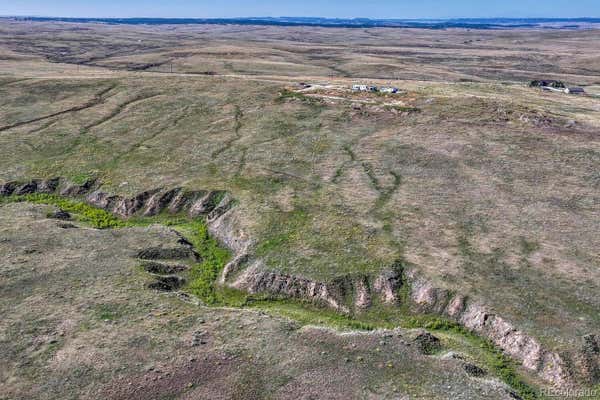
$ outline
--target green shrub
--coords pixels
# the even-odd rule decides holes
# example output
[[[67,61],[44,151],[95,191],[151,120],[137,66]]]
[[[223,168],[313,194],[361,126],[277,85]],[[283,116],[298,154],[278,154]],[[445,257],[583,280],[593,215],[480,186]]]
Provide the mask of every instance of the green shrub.
[[[188,279],[187,290],[207,304],[213,305],[219,303],[222,299],[215,287],[215,283],[219,275],[230,257],[230,252],[219,246],[217,241],[209,236],[208,229],[204,222],[197,220],[178,228],[186,234],[187,239],[192,243],[195,249],[202,256],[202,262],[193,266],[188,274]]]
[[[288,100],[298,100],[311,106],[316,107],[322,107],[323,103],[320,99],[304,95],[304,94],[300,93],[287,89],[283,89],[279,94],[278,99],[277,97],[277,102],[282,102]]]
[[[94,179],[94,175],[87,173],[79,173],[74,175],[70,176],[70,180],[74,183],[80,185],[82,185]]]

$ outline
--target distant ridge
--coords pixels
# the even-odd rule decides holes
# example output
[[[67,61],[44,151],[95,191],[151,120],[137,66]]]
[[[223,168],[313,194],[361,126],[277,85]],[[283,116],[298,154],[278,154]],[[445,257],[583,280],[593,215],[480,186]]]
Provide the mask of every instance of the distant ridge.
[[[488,29],[533,28],[558,29],[579,29],[591,27],[600,23],[600,18],[465,18],[441,20],[433,19],[406,19],[371,19],[365,18],[343,19],[307,17],[260,17],[238,18],[75,18],[53,17],[8,16],[2,18],[23,21],[85,23],[167,25],[194,24],[215,24],[294,26],[340,27],[349,28],[366,28],[375,27],[436,29],[457,28]]]

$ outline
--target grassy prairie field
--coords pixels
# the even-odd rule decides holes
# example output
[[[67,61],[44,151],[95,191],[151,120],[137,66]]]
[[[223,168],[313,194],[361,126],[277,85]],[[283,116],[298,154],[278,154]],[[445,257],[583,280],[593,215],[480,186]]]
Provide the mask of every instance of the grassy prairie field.
[[[167,399],[178,398],[186,399],[399,398],[420,398],[511,399],[512,389],[500,382],[488,368],[488,355],[474,343],[450,332],[440,334],[440,346],[425,347],[420,344],[421,330],[387,328],[355,323],[332,312],[315,312],[295,304],[267,302],[242,309],[203,307],[171,294],[159,294],[146,288],[154,278],[143,270],[135,254],[152,246],[180,246],[174,231],[160,225],[134,226],[103,230],[93,229],[87,224],[59,221],[46,217],[56,207],[20,202],[4,204],[0,209],[0,272],[0,309],[4,317],[0,323],[0,360],[4,366],[0,371],[0,398],[5,399]]]
[[[139,26],[20,22],[0,19],[0,181],[61,176],[76,180],[97,177],[108,192],[125,195],[160,187],[227,189],[238,201],[242,227],[256,239],[256,251],[270,270],[326,281],[353,274],[376,274],[400,259],[440,286],[479,299],[549,347],[560,351],[578,348],[582,336],[600,332],[600,90],[600,35],[597,30],[486,30],[352,29],[252,26]],[[589,89],[586,97],[544,92],[527,87],[527,81],[539,78],[557,79]],[[398,86],[398,95],[356,95],[346,89],[356,83]],[[298,82],[323,85],[312,91],[297,92]]]

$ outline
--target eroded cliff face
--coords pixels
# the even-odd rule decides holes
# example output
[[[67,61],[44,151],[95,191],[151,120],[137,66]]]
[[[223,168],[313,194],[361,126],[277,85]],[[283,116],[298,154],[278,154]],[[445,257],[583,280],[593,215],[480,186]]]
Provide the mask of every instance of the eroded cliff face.
[[[389,270],[372,280],[365,277],[341,279],[333,282],[319,282],[295,276],[280,274],[266,269],[259,260],[249,265],[234,280],[226,283],[233,287],[253,293],[263,292],[289,297],[306,299],[325,305],[343,313],[358,312],[369,307],[374,300],[392,307],[404,301],[410,301],[409,305],[418,311],[425,313],[433,313],[449,318],[473,332],[490,340],[507,354],[521,362],[524,367],[534,372],[548,382],[561,387],[574,386],[577,377],[589,382],[597,382],[598,355],[581,359],[585,369],[581,369],[574,375],[569,367],[567,356],[546,349],[535,339],[517,328],[505,319],[495,314],[482,304],[471,301],[466,297],[459,294],[451,296],[445,289],[435,288],[410,270],[399,273]],[[400,298],[397,293],[402,285],[409,285],[409,299]]]
[[[219,203],[228,195],[222,191],[188,191],[181,188],[169,189],[157,189],[143,192],[131,198],[111,195],[98,189],[87,193],[95,187],[87,184],[88,189],[81,186],[76,189],[70,186],[69,190],[76,192],[80,195],[86,195],[85,199],[87,203],[115,214],[126,219],[138,213],[143,216],[153,216],[165,211],[173,214],[185,212],[192,218],[209,215],[219,209],[225,212],[224,205]]]
[[[293,298],[310,300],[324,304],[338,311],[348,313],[349,309],[343,302],[344,296],[341,289],[335,285],[311,280],[291,275],[286,275],[268,271],[264,267],[261,262],[255,260],[251,265],[244,269],[241,273],[230,285],[236,288],[251,293],[269,293]]]
[[[538,341],[517,328],[508,321],[489,310],[485,305],[471,301],[466,297],[460,294],[452,294],[447,290],[434,287],[433,285],[417,275],[416,271],[410,270],[405,273],[407,281],[411,283],[410,297],[419,310],[426,312],[431,312],[448,317],[477,334],[487,338],[513,358],[520,361],[525,368],[535,372],[545,380],[559,386],[570,386],[575,382],[564,357],[555,352],[544,349]]]
[[[60,178],[45,180],[33,180],[26,182],[8,182],[0,185],[0,195],[5,196],[38,193],[56,194],[83,199],[89,204],[113,213],[125,219],[135,215],[150,216],[165,212],[174,214],[185,213],[191,218],[202,217],[206,221],[210,234],[233,253],[232,259],[225,267],[217,283],[253,293],[264,293],[307,300],[327,306],[341,313],[359,312],[371,306],[373,302],[393,307],[405,302],[416,311],[441,315],[490,340],[509,355],[550,383],[560,387],[569,387],[579,383],[594,384],[600,382],[600,335],[592,334],[583,337],[581,351],[565,354],[560,354],[543,347],[539,341],[517,328],[509,321],[493,312],[490,308],[463,295],[437,287],[419,274],[416,268],[407,268],[398,263],[376,276],[353,276],[343,277],[330,282],[322,282],[269,270],[262,261],[252,254],[256,243],[242,228],[233,197],[228,192],[205,190],[192,191],[181,188],[159,189],[146,191],[130,198],[112,195],[101,190],[99,182],[92,181],[76,184]],[[400,296],[402,287],[408,295]]]
[[[287,297],[307,299],[330,307],[342,313],[359,312],[371,306],[373,301],[393,307],[406,300],[418,311],[438,314],[456,322],[477,334],[487,338],[509,355],[550,383],[560,387],[574,386],[577,382],[594,383],[599,381],[600,367],[597,335],[587,339],[587,353],[563,355],[544,348],[537,340],[518,329],[507,320],[495,314],[487,307],[461,294],[454,294],[445,289],[437,287],[419,275],[415,268],[404,268],[398,263],[374,277],[362,276],[344,277],[331,282],[321,282],[296,276],[283,274],[268,269],[259,259],[255,259],[252,254],[253,242],[235,226],[235,210],[229,210],[209,222],[211,232],[234,252],[234,258],[225,268],[218,283],[253,293],[269,293]],[[399,292],[403,285],[408,286],[408,298],[401,298]],[[569,368],[574,359],[581,365],[577,368]]]

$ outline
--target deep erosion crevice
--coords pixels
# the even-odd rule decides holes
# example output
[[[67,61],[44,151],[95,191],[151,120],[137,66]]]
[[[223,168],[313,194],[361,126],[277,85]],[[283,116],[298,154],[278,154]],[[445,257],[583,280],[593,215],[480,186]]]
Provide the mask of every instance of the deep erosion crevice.
[[[50,114],[32,119],[24,121],[15,122],[15,123],[3,126],[0,127],[0,132],[42,121],[59,116],[70,113],[82,111],[86,109],[91,108],[97,105],[104,103],[106,99],[105,95],[116,86],[110,86],[95,94],[92,99],[80,105],[75,106]]]
[[[79,184],[60,178],[22,182],[7,182],[0,185],[0,196],[53,195],[79,199],[88,204],[127,220],[133,217],[150,217],[162,214],[183,215],[192,219],[202,217],[205,222],[206,234],[216,238],[220,244],[231,251],[232,257],[217,257],[214,270],[208,276],[210,285],[233,289],[252,294],[262,293],[321,304],[343,314],[359,314],[375,305],[390,308],[407,308],[424,315],[438,315],[488,340],[526,368],[557,387],[569,387],[582,383],[595,385],[598,381],[600,358],[600,341],[596,335],[585,336],[581,352],[574,354],[559,353],[546,348],[540,342],[495,313],[485,305],[461,294],[437,287],[419,274],[417,268],[398,262],[376,276],[350,276],[339,278],[331,282],[322,282],[270,270],[253,254],[254,242],[240,227],[233,197],[228,192],[217,190],[189,190],[182,188],[148,190],[130,198],[108,194],[100,189],[100,183],[92,180]],[[186,260],[193,264],[203,262],[204,255],[191,241],[180,235],[180,248],[142,248],[137,255],[144,269],[155,276],[157,280],[149,286],[160,291],[173,291],[184,287],[186,280],[177,275],[189,268],[179,261]]]

